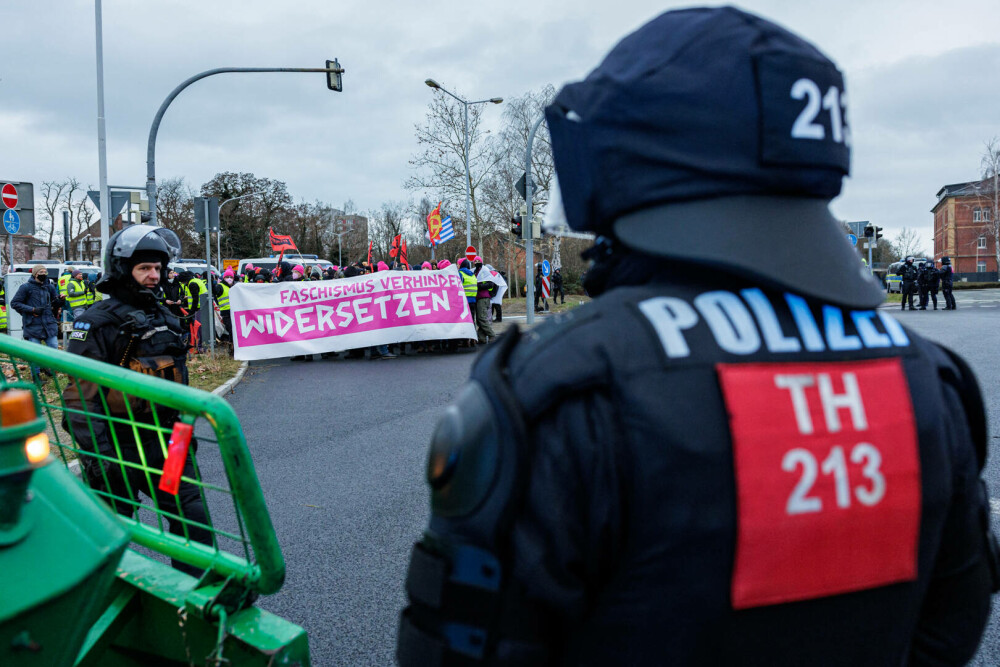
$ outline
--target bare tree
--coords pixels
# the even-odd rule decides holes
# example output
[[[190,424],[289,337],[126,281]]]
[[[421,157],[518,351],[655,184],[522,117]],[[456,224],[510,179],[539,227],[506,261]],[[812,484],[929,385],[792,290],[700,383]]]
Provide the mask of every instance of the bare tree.
[[[982,181],[978,184],[979,198],[985,204],[980,213],[981,223],[984,230],[993,240],[996,265],[1000,271],[1000,188],[997,183],[1000,178],[1000,138],[995,136],[985,143],[984,151],[981,157],[981,169]]]
[[[413,207],[412,203],[401,201],[390,201],[382,204],[381,208],[371,210],[368,215],[369,221],[369,236],[373,245],[373,261],[380,259],[389,262],[389,251],[394,237],[401,234],[407,237],[407,232],[412,229],[412,224],[406,224],[413,219],[407,214]]]
[[[424,124],[415,126],[420,152],[409,161],[416,173],[404,182],[405,189],[429,191],[440,199],[464,203],[466,194],[466,165],[469,173],[472,230],[481,240],[483,235],[479,207],[479,194],[481,186],[495,167],[498,156],[486,140],[489,133],[481,127],[484,105],[471,105],[468,110],[468,153],[466,149],[465,122],[465,105],[442,93],[432,97]],[[451,211],[454,224],[460,221],[468,228],[463,206],[461,215],[457,215],[457,210]],[[458,236],[460,229],[457,225],[455,231]]]
[[[65,192],[69,185],[69,180],[64,181],[43,181],[40,191],[42,198],[42,214],[36,225],[36,237],[40,238],[45,241],[49,255],[51,257],[54,237],[63,235],[57,233],[56,219],[59,213],[65,206]],[[63,244],[68,243],[69,239],[64,239]],[[57,228],[61,229],[61,224]]]
[[[898,257],[903,258],[910,256],[915,257],[925,257],[928,255],[921,246],[922,242],[917,232],[913,229],[904,227],[895,237],[891,242],[892,253]]]

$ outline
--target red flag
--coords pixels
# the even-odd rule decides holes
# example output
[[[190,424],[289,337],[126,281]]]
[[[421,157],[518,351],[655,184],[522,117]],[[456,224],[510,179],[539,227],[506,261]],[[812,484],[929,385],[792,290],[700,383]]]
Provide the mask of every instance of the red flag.
[[[400,251],[401,235],[396,235],[393,239],[389,253],[389,257],[396,258]]]
[[[400,255],[400,259],[403,264],[409,268],[409,265],[407,259],[407,247],[405,239],[401,240]]]
[[[269,228],[269,233],[272,250],[275,251],[294,250],[298,253],[298,249],[295,244],[290,235],[281,235],[275,234],[271,228]]]
[[[369,242],[368,260],[369,272],[373,271],[372,270],[372,241]]]

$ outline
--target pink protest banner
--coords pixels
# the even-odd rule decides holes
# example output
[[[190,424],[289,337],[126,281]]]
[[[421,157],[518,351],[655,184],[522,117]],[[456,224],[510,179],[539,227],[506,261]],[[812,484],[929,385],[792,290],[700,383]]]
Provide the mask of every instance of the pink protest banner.
[[[254,360],[355,349],[378,345],[416,341],[476,337],[475,325],[469,310],[457,268],[451,266],[441,271],[384,272],[330,281],[287,282],[262,284],[237,283],[230,291],[235,359]]]

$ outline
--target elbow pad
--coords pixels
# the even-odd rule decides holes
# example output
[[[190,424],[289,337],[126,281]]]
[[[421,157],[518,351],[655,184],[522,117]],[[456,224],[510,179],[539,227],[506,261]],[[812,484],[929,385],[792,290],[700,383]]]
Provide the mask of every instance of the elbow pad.
[[[396,658],[403,667],[463,664],[543,664],[545,647],[532,636],[529,610],[523,609],[511,583],[508,562],[510,529],[525,485],[529,444],[523,416],[506,376],[506,362],[519,337],[516,331],[507,335],[477,363],[471,379],[440,420],[432,437],[427,466],[427,481],[430,486],[432,515],[428,529],[413,549],[406,584],[409,603],[401,617]]]

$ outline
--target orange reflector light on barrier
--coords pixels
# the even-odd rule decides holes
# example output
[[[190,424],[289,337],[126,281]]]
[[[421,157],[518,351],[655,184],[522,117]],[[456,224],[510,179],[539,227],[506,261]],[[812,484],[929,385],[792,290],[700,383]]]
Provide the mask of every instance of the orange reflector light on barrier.
[[[48,436],[44,433],[40,433],[30,437],[26,440],[25,449],[28,461],[32,464],[39,464],[43,462],[48,458],[50,451],[50,444]]]
[[[11,427],[33,421],[37,418],[33,397],[31,391],[20,389],[14,389],[0,393],[0,426]]]
[[[193,429],[192,425],[181,422],[175,422],[168,445],[167,457],[163,469],[163,473],[159,485],[159,489],[173,495],[177,495],[187,457]]]

